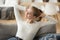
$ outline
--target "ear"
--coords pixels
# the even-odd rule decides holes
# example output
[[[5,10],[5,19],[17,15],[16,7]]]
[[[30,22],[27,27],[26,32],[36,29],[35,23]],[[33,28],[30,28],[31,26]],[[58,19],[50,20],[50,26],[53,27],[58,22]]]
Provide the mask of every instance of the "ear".
[[[36,16],[33,17],[36,18]]]

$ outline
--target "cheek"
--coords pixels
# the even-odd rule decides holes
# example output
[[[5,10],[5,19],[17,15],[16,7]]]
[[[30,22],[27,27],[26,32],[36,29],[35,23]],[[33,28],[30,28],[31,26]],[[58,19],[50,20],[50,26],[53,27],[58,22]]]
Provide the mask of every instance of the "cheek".
[[[26,15],[29,17],[33,17],[33,15],[29,14]]]
[[[25,12],[25,18],[27,18],[27,12]]]

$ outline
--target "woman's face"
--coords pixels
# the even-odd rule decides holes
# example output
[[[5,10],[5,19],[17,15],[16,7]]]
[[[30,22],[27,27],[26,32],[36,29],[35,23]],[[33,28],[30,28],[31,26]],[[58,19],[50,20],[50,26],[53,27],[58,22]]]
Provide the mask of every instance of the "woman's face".
[[[28,8],[25,12],[25,17],[28,19],[34,19],[33,13],[34,13],[32,9],[33,8]]]

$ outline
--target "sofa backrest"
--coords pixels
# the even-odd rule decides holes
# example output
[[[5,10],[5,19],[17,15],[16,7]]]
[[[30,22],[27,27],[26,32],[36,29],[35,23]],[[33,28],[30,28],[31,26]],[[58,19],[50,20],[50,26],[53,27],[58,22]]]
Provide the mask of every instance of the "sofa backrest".
[[[15,19],[14,14],[14,12],[13,7],[0,7],[0,19],[10,20]]]
[[[37,33],[36,36],[44,36],[45,34],[52,33],[56,33],[56,24],[48,24],[50,25],[46,25],[40,28]]]
[[[16,35],[17,29],[17,24],[0,24],[0,39],[8,38]],[[39,36],[43,34],[44,36],[44,33],[56,33],[56,25],[55,24],[51,24],[49,25],[48,25],[41,27],[37,33],[36,37],[37,36]]]

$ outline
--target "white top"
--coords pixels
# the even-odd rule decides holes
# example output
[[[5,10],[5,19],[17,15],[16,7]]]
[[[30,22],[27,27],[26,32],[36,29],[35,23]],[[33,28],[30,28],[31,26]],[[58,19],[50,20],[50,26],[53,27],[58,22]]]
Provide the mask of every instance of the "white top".
[[[17,21],[17,25],[18,25],[16,37],[22,38],[24,40],[33,40],[33,39],[40,27],[50,24],[55,24],[57,22],[55,20],[50,17],[48,17],[46,16],[47,19],[49,19],[49,21],[45,23],[43,22],[37,22],[31,23],[33,24],[28,23],[22,19],[19,13],[18,9],[19,8],[15,6],[14,8],[16,20]]]

